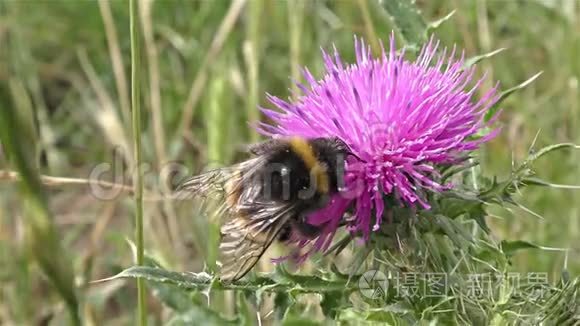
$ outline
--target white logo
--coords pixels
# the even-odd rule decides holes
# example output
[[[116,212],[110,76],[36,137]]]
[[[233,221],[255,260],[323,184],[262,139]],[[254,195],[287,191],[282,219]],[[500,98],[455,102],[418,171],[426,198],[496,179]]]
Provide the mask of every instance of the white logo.
[[[388,288],[388,280],[385,274],[378,270],[370,270],[361,275],[358,283],[359,289],[362,295],[367,298],[375,300],[376,299],[384,299],[386,296]]]

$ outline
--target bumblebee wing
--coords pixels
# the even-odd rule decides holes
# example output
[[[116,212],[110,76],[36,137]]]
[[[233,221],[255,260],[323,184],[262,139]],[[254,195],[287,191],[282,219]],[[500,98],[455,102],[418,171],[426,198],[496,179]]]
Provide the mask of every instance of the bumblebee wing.
[[[179,185],[175,191],[175,194],[181,199],[196,197],[212,197],[224,194],[225,190],[225,186],[229,176],[231,176],[235,169],[232,167],[228,168],[221,168],[209,171],[189,178]]]
[[[220,260],[222,264],[221,279],[225,281],[235,281],[241,278],[252,269],[266,250],[273,242],[292,216],[294,210],[292,205],[282,205],[274,203],[263,204],[250,215],[239,215],[234,217],[221,227],[222,239],[220,245]]]
[[[249,181],[264,163],[264,158],[258,157],[229,167],[219,168],[188,178],[179,185],[175,191],[176,198],[185,199],[196,197],[211,197],[215,198],[230,197],[237,194],[241,191],[242,185],[251,184]]]

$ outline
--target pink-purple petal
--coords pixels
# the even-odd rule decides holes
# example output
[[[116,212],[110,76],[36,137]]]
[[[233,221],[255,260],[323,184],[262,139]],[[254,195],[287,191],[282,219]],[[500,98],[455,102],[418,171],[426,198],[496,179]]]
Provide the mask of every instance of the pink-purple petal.
[[[453,46],[452,50],[440,49],[440,42],[432,37],[422,49],[414,62],[405,59],[404,50],[397,54],[394,35],[390,36],[388,51],[381,45],[382,53],[374,58],[370,48],[361,38],[354,37],[356,63],[350,64],[343,61],[335,47],[329,52],[321,51],[326,73],[318,81],[307,69],[303,70],[305,84],[298,84],[301,96],[290,102],[268,95],[268,99],[279,111],[263,110],[264,115],[273,121],[273,125],[259,124],[256,130],[268,136],[337,137],[346,143],[359,160],[349,156],[346,166],[345,189],[334,198],[328,206],[308,216],[308,223],[322,227],[322,233],[315,239],[293,239],[301,248],[308,247],[307,253],[293,257],[300,261],[314,251],[327,250],[341,222],[347,222],[347,230],[368,240],[372,231],[377,231],[390,212],[383,199],[389,194],[403,205],[425,209],[431,209],[424,196],[425,191],[440,192],[449,189],[453,185],[440,183],[437,165],[459,162],[466,153],[474,150],[497,135],[499,129],[488,130],[498,114],[490,121],[485,121],[486,114],[499,98],[498,84],[476,99],[486,77],[475,80],[475,67],[465,68],[464,53]],[[348,221],[344,218],[346,210],[354,215]]]

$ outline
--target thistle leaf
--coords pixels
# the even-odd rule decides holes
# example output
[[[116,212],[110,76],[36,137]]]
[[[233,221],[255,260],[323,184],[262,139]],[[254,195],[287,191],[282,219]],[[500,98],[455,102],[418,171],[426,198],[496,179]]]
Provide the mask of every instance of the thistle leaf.
[[[427,39],[427,27],[428,27],[420,13],[419,9],[415,6],[414,2],[409,0],[378,0],[380,5],[391,18],[396,27],[400,32],[408,47],[412,49],[419,49],[421,45],[425,43]]]
[[[207,307],[201,305],[192,306],[190,310],[185,313],[176,315],[166,324],[171,326],[192,325],[239,325],[241,324],[239,319],[228,319],[216,312]]]
[[[436,29],[451,18],[456,12],[456,10],[452,10],[450,13],[443,17],[439,19],[429,23],[427,27],[427,33],[428,33]]]
[[[530,249],[541,249],[540,247],[532,243],[523,240],[509,241],[505,240],[501,242],[501,248],[504,254],[509,255],[507,256],[511,255],[517,251],[521,250]]]
[[[500,48],[493,51],[483,54],[479,55],[469,58],[464,61],[463,69],[467,69],[485,59],[486,59],[490,58],[506,50],[506,48]]]
[[[533,153],[527,158],[526,162],[532,162],[553,151],[559,150],[562,149],[580,149],[580,145],[578,145],[571,143],[560,143],[558,144],[550,145],[543,148]]]
[[[493,117],[494,117],[496,113],[499,109],[499,105],[506,99],[511,95],[517,91],[521,90],[528,86],[535,80],[544,72],[541,71],[536,74],[523,82],[509,89],[504,91],[500,94],[499,98],[495,104],[487,111],[485,117],[485,121],[489,121]]]
[[[178,272],[170,271],[158,268],[143,266],[133,266],[112,277],[97,281],[95,282],[100,282],[124,278],[142,278],[148,281],[174,285],[182,289],[189,290],[204,290],[211,286],[216,289],[247,290],[256,291],[261,290],[269,292],[291,291],[297,293],[317,293],[331,291],[344,291],[349,292],[356,289],[355,284],[347,284],[346,281],[336,281],[326,280],[320,277],[316,276],[297,275],[286,272],[284,274],[277,271],[265,274],[244,280],[228,283],[223,283],[214,276],[204,273]]]
[[[292,315],[287,318],[287,319],[283,321],[282,325],[285,326],[316,326],[323,325],[319,322],[315,321],[310,318],[306,318]]]
[[[245,295],[241,292],[237,292],[236,305],[238,313],[238,319],[240,319],[240,325],[255,325],[257,322],[250,308]]]

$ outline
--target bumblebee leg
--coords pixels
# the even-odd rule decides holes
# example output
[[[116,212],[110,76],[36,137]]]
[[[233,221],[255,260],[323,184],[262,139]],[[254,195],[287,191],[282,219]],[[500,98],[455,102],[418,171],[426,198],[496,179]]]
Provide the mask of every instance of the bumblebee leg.
[[[278,237],[278,241],[283,242],[290,240],[291,235],[292,231],[292,228],[290,224],[288,224],[284,226],[280,232],[279,236]]]
[[[293,229],[297,231],[301,236],[305,238],[312,239],[320,235],[323,229],[326,224],[318,225],[319,226],[310,224],[305,221],[306,219],[304,215],[298,220],[293,220],[290,222]],[[343,219],[340,221],[339,226],[340,227],[347,225],[347,221]]]
[[[298,232],[301,236],[305,238],[312,239],[316,237],[320,234],[322,230],[322,226],[318,226],[312,225],[302,221],[292,221],[292,228]]]

